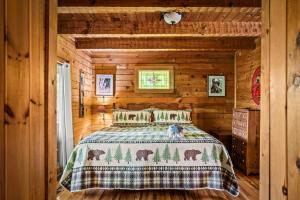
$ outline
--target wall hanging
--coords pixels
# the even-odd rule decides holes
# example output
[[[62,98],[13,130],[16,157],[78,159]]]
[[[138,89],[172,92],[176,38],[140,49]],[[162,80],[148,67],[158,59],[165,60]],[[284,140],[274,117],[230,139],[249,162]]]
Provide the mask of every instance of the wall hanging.
[[[80,70],[79,85],[79,118],[83,118],[84,116],[84,74],[82,70]]]
[[[209,75],[208,78],[208,84],[207,82],[208,88],[208,96],[225,96],[225,76],[221,75]]]
[[[253,101],[258,105],[260,105],[260,93],[261,95],[260,84],[261,68],[259,67],[257,67],[252,77],[252,80],[251,93]]]
[[[114,89],[113,84],[113,75],[109,74],[96,74],[96,95],[99,96],[113,96]]]

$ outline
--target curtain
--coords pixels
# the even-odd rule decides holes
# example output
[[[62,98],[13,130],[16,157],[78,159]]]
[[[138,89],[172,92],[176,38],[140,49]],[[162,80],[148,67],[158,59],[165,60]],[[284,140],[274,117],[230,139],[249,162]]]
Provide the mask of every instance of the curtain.
[[[60,168],[64,168],[70,155],[73,148],[73,137],[72,118],[71,85],[71,75],[70,64],[66,63],[59,63],[57,66],[57,123],[57,133],[58,163]]]

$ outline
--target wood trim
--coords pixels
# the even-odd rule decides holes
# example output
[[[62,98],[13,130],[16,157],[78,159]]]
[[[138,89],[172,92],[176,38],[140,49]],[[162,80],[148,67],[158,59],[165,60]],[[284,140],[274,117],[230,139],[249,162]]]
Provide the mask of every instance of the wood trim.
[[[1,0],[0,3],[0,56],[0,107],[0,199],[5,199],[5,153],[6,155],[5,149],[6,145],[5,144],[5,118],[4,114],[5,96],[5,68],[6,58],[5,37],[5,23],[6,19],[5,12],[6,14],[5,5],[5,0]]]
[[[286,112],[286,92],[287,88],[286,79],[286,65],[287,55],[286,44],[287,40],[286,31],[287,22],[286,17],[287,13],[286,6],[287,0],[272,0],[270,3],[270,75],[270,180],[271,184],[270,193],[270,199],[283,200],[288,198],[282,193],[282,187],[287,187],[287,177],[286,175],[287,171],[286,164],[287,166],[286,143],[286,119],[287,121]]]
[[[287,159],[288,181],[288,200],[295,200],[299,199],[300,189],[300,175],[299,170],[296,165],[297,159],[300,159],[300,117],[300,86],[299,88],[300,80],[300,72],[299,68],[300,64],[300,11],[300,0],[289,0],[287,7],[288,14],[287,23],[287,38],[288,36],[287,45],[287,89],[288,87],[287,96],[287,149],[288,155]]]
[[[255,37],[236,37],[232,38],[228,37],[227,38],[221,37],[207,37],[205,38],[76,38],[76,48],[79,49],[199,49],[199,46],[201,49],[218,50],[226,50],[249,49],[254,49],[256,46],[255,41]]]
[[[200,0],[202,1],[196,0],[166,0],[162,1],[154,0],[141,1],[131,0],[103,0],[99,1],[83,0],[58,0],[58,6],[75,7],[132,7],[168,7],[172,8],[177,7],[211,7],[209,6],[216,7],[261,7],[261,0],[229,0],[231,1],[225,0]]]
[[[260,133],[260,165],[259,200],[270,200],[270,0],[263,0],[262,3],[262,27],[261,50],[261,104]]]
[[[46,22],[45,47],[45,58],[46,56],[45,65],[45,104],[45,131],[46,145],[45,150],[46,158],[45,160],[46,164],[46,168],[45,172],[46,176],[46,192],[45,199],[52,200],[56,200],[57,174],[57,170],[56,147],[57,143],[56,136],[56,83],[57,49],[57,12],[56,14],[57,6],[57,2],[50,0],[46,0],[45,20]]]
[[[175,69],[174,65],[157,65],[153,64],[155,65],[146,65],[136,66],[135,69],[135,93],[173,93],[174,91],[174,67]],[[170,89],[155,89],[151,90],[139,89],[138,84],[139,80],[138,73],[139,70],[169,70],[170,74],[170,78],[169,82],[170,86]]]

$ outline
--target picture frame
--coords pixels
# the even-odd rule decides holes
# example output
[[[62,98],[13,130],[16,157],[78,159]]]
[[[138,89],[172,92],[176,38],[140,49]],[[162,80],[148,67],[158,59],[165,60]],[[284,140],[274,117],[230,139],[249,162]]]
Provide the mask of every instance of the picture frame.
[[[96,96],[113,96],[114,92],[114,82],[113,75],[111,74],[96,74],[96,82],[95,80],[96,88]]]
[[[160,93],[174,93],[174,79],[175,81],[174,74],[174,65],[156,64],[152,64],[150,65],[139,65],[135,66],[135,93],[153,93],[151,94]],[[158,83],[157,85],[154,83],[157,79]],[[165,84],[160,84],[160,83],[164,83]],[[147,76],[142,76],[145,75]]]
[[[208,75],[207,82],[208,96],[211,97],[224,97],[226,94],[226,79],[224,75]]]

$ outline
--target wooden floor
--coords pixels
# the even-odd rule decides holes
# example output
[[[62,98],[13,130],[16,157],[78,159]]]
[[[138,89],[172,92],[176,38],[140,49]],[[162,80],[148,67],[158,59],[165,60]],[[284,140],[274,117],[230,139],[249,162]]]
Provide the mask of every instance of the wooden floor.
[[[238,181],[240,188],[240,195],[235,198],[230,195],[226,192],[217,191],[211,190],[194,190],[190,191],[170,190],[154,190],[150,191],[146,190],[139,191],[117,190],[94,190],[76,193],[73,194],[67,191],[63,191],[58,194],[57,200],[212,200],[228,200],[232,199],[239,200],[258,200],[259,190],[259,180],[258,176],[246,176],[236,170]]]

